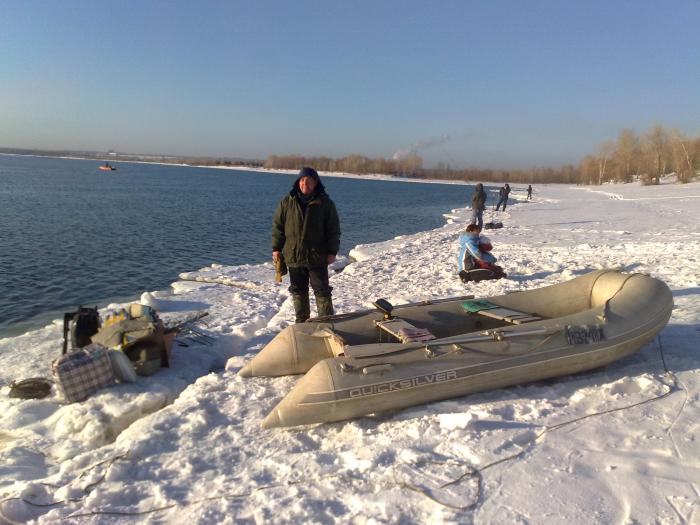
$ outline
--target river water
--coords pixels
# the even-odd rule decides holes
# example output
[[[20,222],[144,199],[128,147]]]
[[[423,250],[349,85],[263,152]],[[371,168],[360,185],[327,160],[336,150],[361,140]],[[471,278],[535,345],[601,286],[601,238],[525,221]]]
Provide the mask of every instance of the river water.
[[[100,171],[98,161],[0,155],[0,338],[41,326],[81,304],[90,305],[137,298],[141,292],[167,288],[182,271],[191,271],[216,263],[231,265],[263,262],[269,259],[271,217],[277,203],[292,186],[295,175],[136,163],[118,163],[116,172]],[[437,227],[445,223],[441,213],[468,204],[472,188],[467,186],[322,177],[325,187],[336,204],[341,220],[341,253],[347,254],[356,244],[376,242]]]

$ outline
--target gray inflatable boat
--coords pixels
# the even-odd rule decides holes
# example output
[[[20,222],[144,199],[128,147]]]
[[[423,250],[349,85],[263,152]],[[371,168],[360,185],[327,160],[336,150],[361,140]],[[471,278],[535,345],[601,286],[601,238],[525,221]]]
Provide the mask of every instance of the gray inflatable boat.
[[[262,422],[264,428],[283,427],[343,420],[483,391],[585,371],[608,364],[640,349],[656,336],[668,322],[673,306],[672,295],[665,283],[648,275],[623,273],[615,270],[600,270],[557,285],[482,299],[462,297],[397,306],[378,300],[377,309],[327,317],[287,327],[238,373],[243,377],[306,374]]]

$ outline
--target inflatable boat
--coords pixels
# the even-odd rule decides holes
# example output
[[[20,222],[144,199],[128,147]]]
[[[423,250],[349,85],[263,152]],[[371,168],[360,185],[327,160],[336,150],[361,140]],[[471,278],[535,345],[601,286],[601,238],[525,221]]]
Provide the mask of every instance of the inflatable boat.
[[[580,372],[603,366],[633,353],[651,341],[668,322],[673,306],[672,293],[662,281],[643,274],[628,274],[615,270],[599,270],[556,285],[481,299],[469,296],[396,306],[382,300],[375,302],[376,309],[320,318],[287,327],[239,371],[242,377],[306,374],[261,423],[264,428],[283,427],[344,420],[493,389]]]

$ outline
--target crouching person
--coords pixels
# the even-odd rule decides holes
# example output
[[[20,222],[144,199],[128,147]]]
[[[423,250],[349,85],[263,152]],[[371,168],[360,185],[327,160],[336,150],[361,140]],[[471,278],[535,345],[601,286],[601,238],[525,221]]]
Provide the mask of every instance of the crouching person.
[[[290,192],[281,200],[274,214],[272,224],[272,256],[275,263],[282,257],[288,268],[291,283],[289,288],[293,301],[297,324],[306,321],[310,316],[309,284],[313,290],[316,300],[318,316],[333,315],[332,288],[329,284],[328,265],[335,261],[340,241],[340,222],[335,205],[327,194],[316,170],[309,167],[303,167]]]
[[[481,280],[486,279],[497,279],[506,276],[502,268],[495,264],[496,258],[490,253],[492,249],[491,241],[487,238],[480,235],[480,228],[475,224],[469,224],[464,232],[459,236],[460,248],[458,263],[459,276],[464,282]]]

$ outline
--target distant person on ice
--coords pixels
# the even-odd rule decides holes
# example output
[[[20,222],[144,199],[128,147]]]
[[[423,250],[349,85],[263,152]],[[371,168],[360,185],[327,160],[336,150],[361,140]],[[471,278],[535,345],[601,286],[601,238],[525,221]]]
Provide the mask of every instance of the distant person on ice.
[[[527,192],[527,200],[531,200],[532,196],[532,186],[530,185],[528,185]]]
[[[499,193],[499,200],[496,206],[496,211],[498,211],[502,203],[503,206],[503,211],[505,211],[509,194],[511,190],[509,184],[506,183],[503,187],[500,188]]]
[[[328,265],[335,261],[340,242],[340,223],[335,205],[327,194],[316,170],[309,167],[303,167],[289,194],[282,199],[274,214],[272,224],[272,256],[275,263],[282,257],[288,268],[290,279],[289,290],[292,296],[297,323],[305,322],[310,316],[309,283],[313,289],[316,300],[317,311],[319,316],[333,315],[333,309],[331,293],[332,288],[329,284]]]
[[[471,203],[472,215],[470,224],[476,224],[481,229],[483,225],[483,212],[485,208],[486,198],[486,194],[483,188],[483,184],[479,183],[475,187],[475,189],[472,195]]]

